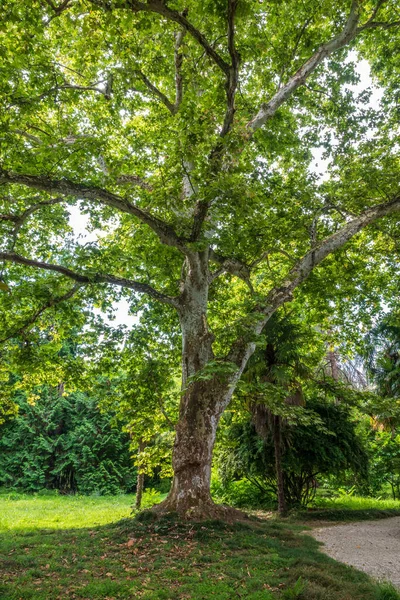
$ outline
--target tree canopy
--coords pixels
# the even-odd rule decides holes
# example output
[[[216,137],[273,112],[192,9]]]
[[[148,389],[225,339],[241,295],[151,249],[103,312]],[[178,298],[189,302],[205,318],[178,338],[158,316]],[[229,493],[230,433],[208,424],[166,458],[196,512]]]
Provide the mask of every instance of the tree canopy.
[[[345,319],[349,329],[378,311],[383,301],[398,296],[398,215],[400,211],[398,136],[398,52],[400,22],[395,0],[341,1],[291,0],[287,2],[238,0],[195,2],[156,0],[49,0],[27,3],[6,0],[0,10],[3,29],[0,38],[0,137],[1,316],[0,338],[8,349],[1,360],[36,363],[36,378],[43,377],[43,366],[59,349],[60,339],[74,327],[86,335],[85,358],[72,365],[57,361],[51,378],[66,381],[68,368],[84,369],[96,338],[88,323],[96,321],[93,305],[108,311],[120,296],[128,298],[133,312],[157,305],[154,335],[161,338],[181,325],[183,395],[173,457],[176,480],[168,506],[175,506],[178,488],[190,488],[184,503],[208,502],[210,463],[216,427],[259,337],[274,312],[293,299],[308,307],[320,321]],[[358,59],[368,59],[374,77],[384,90],[380,106],[369,105],[370,91],[356,92]],[[82,244],[75,237],[67,214],[73,205],[88,217],[90,229],[98,232],[97,241]],[[311,167],[314,148],[321,148],[329,162],[328,172],[320,179]],[[37,357],[34,337],[48,339]]]

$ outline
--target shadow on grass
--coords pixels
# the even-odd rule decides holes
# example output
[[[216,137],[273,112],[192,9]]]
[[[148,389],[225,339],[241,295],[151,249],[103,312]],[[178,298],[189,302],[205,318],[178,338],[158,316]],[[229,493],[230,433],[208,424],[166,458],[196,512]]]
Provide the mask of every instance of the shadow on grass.
[[[260,600],[282,599],[325,600],[400,600],[396,592],[383,596],[383,589],[362,573],[336,562],[319,552],[318,543],[310,536],[300,534],[301,527],[292,523],[251,519],[247,523],[226,524],[220,521],[193,523],[180,521],[173,516],[154,519],[145,513],[134,519],[126,519],[111,525],[82,529],[14,531],[0,536],[0,559],[3,583],[0,587],[1,600],[36,600],[95,599],[112,600],[132,598],[156,599],[229,600],[237,599]]]

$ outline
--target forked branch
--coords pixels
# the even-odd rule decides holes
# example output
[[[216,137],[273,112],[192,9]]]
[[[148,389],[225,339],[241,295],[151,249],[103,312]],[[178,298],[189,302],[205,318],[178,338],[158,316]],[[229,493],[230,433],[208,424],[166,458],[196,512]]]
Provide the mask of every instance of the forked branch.
[[[201,32],[187,19],[187,9],[182,12],[169,8],[164,0],[149,0],[146,2],[141,2],[134,0],[127,0],[120,8],[128,6],[135,12],[148,12],[158,14],[170,21],[177,23],[186,31],[201,45],[205,52],[222,71],[227,75],[229,74],[230,66],[216,51]]]
[[[364,24],[359,26],[361,1],[359,0],[353,0],[348,18],[342,31],[335,37],[328,42],[320,46],[317,50],[283,86],[278,91],[267,103],[262,104],[258,112],[248,124],[248,128],[252,133],[264,125],[266,121],[270,119],[282,105],[300,86],[304,85],[307,79],[324,60],[327,57],[338,50],[346,46],[360,33],[367,29],[377,28],[388,29],[393,27],[400,26],[400,21],[385,22],[379,21],[375,21],[375,18],[384,4],[386,0],[381,0],[376,6],[370,19]]]
[[[58,180],[53,180],[44,176],[27,175],[8,172],[0,168],[0,183],[18,184],[50,193],[59,193],[65,196],[72,196],[79,199],[85,199],[108,206],[113,207],[122,212],[130,214],[136,217],[142,222],[149,226],[158,236],[161,242],[167,245],[174,246],[185,254],[187,251],[184,242],[176,233],[171,225],[141,209],[134,204],[123,198],[107,190],[88,184],[77,183],[66,179]]]

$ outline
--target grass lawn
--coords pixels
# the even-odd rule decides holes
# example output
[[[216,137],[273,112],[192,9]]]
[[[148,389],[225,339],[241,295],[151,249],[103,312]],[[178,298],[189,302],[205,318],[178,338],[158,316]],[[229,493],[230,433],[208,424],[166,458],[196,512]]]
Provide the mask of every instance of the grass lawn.
[[[127,519],[133,499],[128,496],[104,498],[2,495],[0,499],[0,600],[33,600],[95,599],[112,600],[133,598],[166,599],[273,600],[400,600],[400,596],[389,586],[379,586],[362,573],[333,561],[318,551],[317,541],[301,532],[301,527],[293,523],[271,520],[251,520],[233,525],[218,523],[182,524],[170,519],[152,521]]]
[[[299,511],[296,516],[302,520],[351,521],[357,521],[384,518],[395,516],[400,516],[400,501],[396,500],[382,500],[378,499],[353,496],[341,496],[333,499],[318,498],[316,507],[311,509]]]

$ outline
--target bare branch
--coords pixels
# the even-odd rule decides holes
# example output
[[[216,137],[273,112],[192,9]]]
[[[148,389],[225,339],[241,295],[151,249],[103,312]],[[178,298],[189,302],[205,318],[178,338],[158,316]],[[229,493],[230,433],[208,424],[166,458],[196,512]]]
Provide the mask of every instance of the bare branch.
[[[158,236],[161,242],[167,245],[174,246],[185,254],[187,251],[184,242],[176,233],[171,225],[141,209],[123,198],[107,190],[88,184],[76,183],[67,179],[55,180],[42,176],[27,175],[8,172],[0,168],[0,183],[19,184],[51,193],[57,192],[65,196],[72,196],[78,198],[82,198],[115,208],[125,213],[131,214],[150,227]]]
[[[156,290],[147,284],[108,274],[96,273],[78,273],[64,266],[30,259],[13,252],[0,252],[0,260],[59,273],[75,281],[80,284],[93,284],[106,283],[129,289],[139,293],[148,295],[153,298],[163,303],[168,304],[176,308],[179,307],[178,299],[166,295]]]
[[[147,182],[140,177],[135,175],[131,175],[127,174],[128,175],[120,175],[116,180],[118,184],[125,184],[127,183],[141,188],[148,191],[152,191],[153,187]]]
[[[25,137],[30,141],[35,143],[39,145],[43,144],[43,142],[40,138],[25,131],[19,129],[15,129],[14,132]]]
[[[155,86],[154,86],[144,73],[140,70],[136,68],[135,72],[141,80],[152,93],[161,100],[161,101],[167,108],[171,113],[171,114],[175,114],[175,106],[168,98],[168,97]]]
[[[262,104],[258,112],[255,116],[248,124],[248,128],[253,132],[257,130],[264,125],[267,120],[271,118],[285,101],[301,86],[305,83],[307,79],[323,61],[328,56],[349,44],[356,36],[358,31],[357,27],[360,16],[360,4],[358,0],[353,0],[349,16],[341,33],[326,43],[321,45],[315,53],[311,57],[289,80],[285,85],[281,87],[268,103]]]
[[[368,29],[373,29],[380,28],[385,30],[389,29],[393,27],[400,27],[400,21],[386,22],[382,22],[370,21],[363,25],[358,28],[357,33],[361,32]]]
[[[21,326],[6,337],[0,340],[0,345],[8,341],[25,333],[28,328],[35,323],[40,316],[47,310],[69,299],[79,291],[83,284],[75,284],[70,290],[61,296],[51,298],[39,309]]]
[[[70,89],[80,91],[94,91],[101,94],[107,98],[109,98],[110,94],[110,84],[104,89],[99,88],[94,85],[85,86],[83,85],[78,85],[66,83],[66,84],[61,85],[54,88],[50,91],[54,91],[64,89]],[[106,90],[108,86],[108,91]]]
[[[227,258],[223,257],[211,249],[209,257],[211,261],[220,265],[220,268],[215,271],[216,272],[210,274],[210,283],[222,274],[227,272],[243,280],[249,287],[252,292],[254,290],[250,281],[250,269],[247,265],[240,261],[234,258]]]
[[[107,100],[110,99],[111,88],[110,87],[110,81],[112,85],[112,81],[111,76],[109,76],[108,83],[106,81],[106,85],[105,89],[101,89],[95,85],[88,85],[88,86],[65,83],[55,86],[45,91],[38,96],[34,98],[14,98],[10,105],[21,104],[28,104],[34,102],[39,102],[44,99],[53,94],[61,90],[66,90],[70,89],[80,91],[91,91],[102,94]],[[20,134],[27,135],[23,132],[19,131]]]

